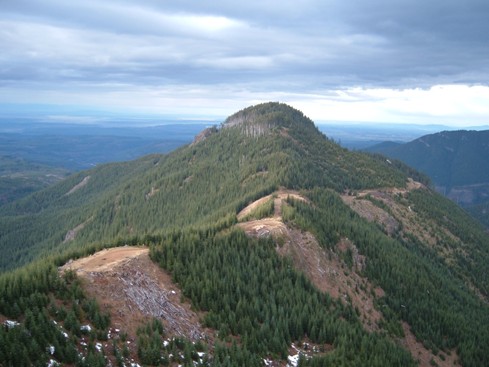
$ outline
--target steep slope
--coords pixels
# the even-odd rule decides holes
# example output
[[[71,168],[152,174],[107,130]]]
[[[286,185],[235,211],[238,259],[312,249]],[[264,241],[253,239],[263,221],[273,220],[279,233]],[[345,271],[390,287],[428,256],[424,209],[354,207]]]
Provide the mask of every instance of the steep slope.
[[[115,329],[124,330],[133,340],[136,336],[138,327],[145,319],[160,318],[167,333],[171,336],[187,338],[196,342],[209,334],[200,326],[198,315],[190,309],[190,305],[181,302],[181,293],[166,273],[149,259],[149,249],[145,247],[135,247],[125,246],[103,250],[84,258],[69,262],[59,269],[61,273],[73,271],[84,281],[84,286],[88,294],[96,298],[111,316],[112,323]],[[165,305],[164,309],[160,305]]]
[[[201,340],[205,348],[193,349],[190,341],[175,352],[163,347],[163,327],[149,319],[137,339],[138,348],[127,352],[135,361],[153,365],[164,363],[262,366],[292,364],[301,359],[302,366],[390,366],[439,365],[488,366],[489,324],[489,238],[482,228],[453,203],[431,191],[418,178],[418,173],[389,160],[343,149],[320,134],[312,122],[300,112],[280,103],[268,103],[245,109],[228,118],[221,127],[207,131],[192,144],[165,156],[148,156],[134,162],[104,166],[75,175],[60,184],[5,207],[1,220],[1,245],[6,255],[3,267],[16,266],[32,257],[60,251],[60,255],[0,277],[0,318],[19,323],[18,328],[0,330],[0,362],[10,365],[12,350],[26,349],[27,366],[39,354],[45,361],[49,354],[38,352],[60,338],[55,329],[43,339],[35,337],[37,348],[20,337],[38,327],[34,320],[55,317],[61,330],[70,330],[62,355],[54,353],[56,361],[84,364],[79,358],[92,358],[100,366],[122,353],[124,338],[115,339],[113,358],[81,344],[77,322],[95,324],[97,331],[90,334],[91,344],[101,343],[112,325],[83,294],[91,288],[82,282],[92,280],[70,273],[60,279],[55,267],[104,247],[129,243],[149,246],[151,259],[172,276],[174,287],[199,315],[202,326],[216,330],[216,339]],[[200,360],[201,349],[208,351],[208,361]],[[82,357],[73,356],[73,348],[78,348]],[[118,270],[112,276],[125,278]],[[162,300],[161,311],[168,310]]]
[[[382,161],[376,161],[361,154],[349,152],[324,138],[311,121],[295,110],[281,104],[266,104],[244,110],[230,117],[218,132],[199,143],[182,148],[166,156],[158,155],[148,156],[136,161],[106,165],[80,173],[46,190],[2,208],[0,219],[0,248],[4,255],[0,261],[0,268],[10,268],[27,262],[42,253],[83,244],[107,242],[161,232],[168,229],[189,226],[199,226],[218,221],[224,224],[234,221],[236,211],[249,200],[274,191],[279,185],[304,189],[318,185],[331,187],[339,191],[348,188],[403,185],[402,175]]]
[[[467,211],[475,218],[487,228],[489,233],[489,201],[476,205],[473,205],[466,208]]]

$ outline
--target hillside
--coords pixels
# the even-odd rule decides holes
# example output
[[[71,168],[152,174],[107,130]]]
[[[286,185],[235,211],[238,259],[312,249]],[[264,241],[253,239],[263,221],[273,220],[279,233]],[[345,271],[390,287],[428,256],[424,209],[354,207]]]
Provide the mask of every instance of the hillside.
[[[484,202],[484,203],[467,207],[466,210],[475,218],[487,228],[489,229],[489,201]]]
[[[62,180],[64,178],[70,173],[62,168],[53,167],[36,163],[19,158],[15,158],[11,156],[0,156],[0,206],[30,194]]]
[[[281,105],[263,105],[251,110],[245,110],[229,118],[217,134],[212,134],[202,142],[179,149],[171,154],[147,156],[135,161],[98,166],[93,170],[81,172],[48,189],[4,207],[0,216],[0,247],[5,255],[0,261],[0,268],[13,267],[27,262],[41,253],[88,243],[101,243],[162,232],[168,229],[199,226],[217,222],[233,222],[236,210],[250,200],[275,190],[280,186],[307,189],[318,185],[337,189],[400,185],[404,184],[402,174],[382,161],[376,161],[362,154],[349,152],[323,137],[311,121],[297,111],[291,109],[284,112]],[[259,111],[257,116],[248,116],[248,111]],[[23,247],[17,246],[18,238],[22,238]]]
[[[53,361],[81,365],[126,365],[137,362],[146,365],[279,366],[287,365],[316,366],[483,366],[489,364],[486,347],[489,343],[489,238],[482,228],[453,203],[430,190],[420,174],[399,163],[344,149],[322,135],[311,120],[285,104],[269,103],[246,108],[229,117],[220,127],[207,130],[191,144],[166,155],[152,155],[130,162],[104,165],[69,177],[60,183],[4,207],[0,222],[3,275],[0,279],[0,320],[8,325],[0,331],[0,365],[20,365]],[[145,247],[125,247],[97,253],[100,249],[129,244]],[[21,337],[27,333],[33,335],[34,342]]]
[[[369,148],[368,151],[380,153],[392,158],[398,159],[424,173],[430,177],[439,192],[461,205],[467,208],[489,202],[489,162],[486,158],[489,154],[489,130],[483,131],[461,131],[446,131],[424,136],[411,142],[403,144],[395,144],[385,143]]]
[[[11,120],[0,117],[0,206],[31,194],[65,178],[71,173],[91,168],[102,163],[131,160],[149,153],[165,153],[191,142],[193,138],[205,125],[201,124],[190,124],[187,120],[178,125],[171,124],[155,126],[131,127],[118,128],[107,125],[102,126],[94,124],[82,125],[66,123],[47,123],[40,121]]]

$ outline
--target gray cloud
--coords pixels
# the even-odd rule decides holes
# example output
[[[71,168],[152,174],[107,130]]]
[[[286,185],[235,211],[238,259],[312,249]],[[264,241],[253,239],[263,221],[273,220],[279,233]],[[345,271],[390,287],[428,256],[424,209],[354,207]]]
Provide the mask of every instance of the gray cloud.
[[[239,3],[224,1],[192,1],[164,2],[154,0],[136,1],[47,0],[43,1],[15,0],[0,3],[0,86],[5,92],[15,81],[28,88],[29,83],[41,88],[67,90],[84,85],[103,90],[109,85],[131,85],[138,88],[194,85],[220,88],[230,85],[250,91],[302,93],[354,87],[423,88],[446,83],[489,84],[489,48],[486,43],[489,32],[489,4],[486,0],[446,1],[391,0],[349,1],[250,1]]]

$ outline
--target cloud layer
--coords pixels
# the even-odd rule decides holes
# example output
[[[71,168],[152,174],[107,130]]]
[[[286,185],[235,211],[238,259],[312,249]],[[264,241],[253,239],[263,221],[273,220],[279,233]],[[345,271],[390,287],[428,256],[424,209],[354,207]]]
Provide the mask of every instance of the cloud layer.
[[[0,3],[0,103],[68,103],[113,108],[126,108],[173,113],[226,114],[255,101],[282,100],[302,107],[315,118],[347,120],[338,113],[353,106],[363,111],[372,110],[371,119],[409,120],[436,117],[460,119],[464,116],[481,123],[487,115],[489,75],[489,49],[486,36],[489,32],[489,2],[482,0],[452,1],[385,0],[353,1],[248,1],[241,4],[224,1],[108,1],[18,0]],[[448,99],[446,105],[439,99],[441,87]],[[436,108],[421,102],[429,99],[441,105]]]

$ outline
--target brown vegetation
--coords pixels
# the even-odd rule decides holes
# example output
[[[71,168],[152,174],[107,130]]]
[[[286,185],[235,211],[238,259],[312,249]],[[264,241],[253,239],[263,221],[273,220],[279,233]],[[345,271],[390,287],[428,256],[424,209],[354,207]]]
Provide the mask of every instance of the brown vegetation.
[[[150,260],[148,248],[125,246],[101,251],[89,257],[70,262],[61,268],[61,272],[70,269],[76,271],[77,275],[84,280],[84,286],[89,295],[95,297],[98,301],[111,315],[112,324],[115,328],[124,330],[131,338],[135,338],[138,326],[154,317],[161,318],[168,336],[182,336],[195,340],[211,336],[212,332],[203,328],[200,324],[198,314],[192,310],[189,304],[181,301],[182,297],[180,289],[173,283],[169,275]]]

